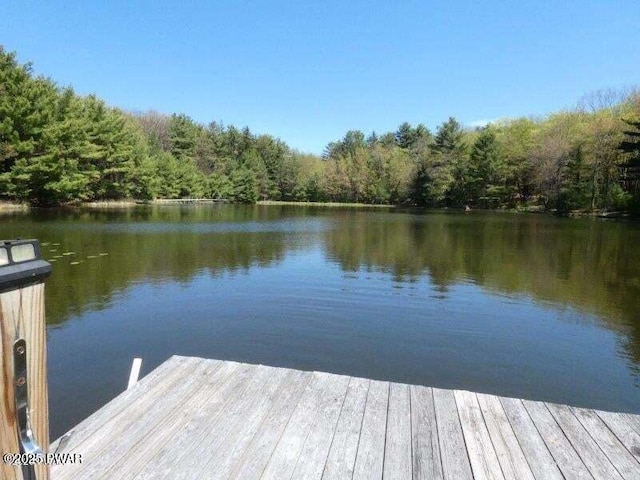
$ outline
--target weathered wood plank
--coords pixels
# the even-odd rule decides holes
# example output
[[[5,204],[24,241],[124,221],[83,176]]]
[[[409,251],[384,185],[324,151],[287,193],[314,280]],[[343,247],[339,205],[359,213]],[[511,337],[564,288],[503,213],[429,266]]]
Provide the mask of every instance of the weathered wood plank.
[[[139,443],[152,440],[152,433],[157,430],[165,418],[172,416],[176,410],[180,409],[186,399],[193,396],[200,386],[202,381],[202,377],[210,375],[222,365],[218,363],[208,363],[203,361],[197,364],[196,369],[174,388],[158,398],[144,398],[145,402],[139,402],[136,409],[130,409],[127,415],[118,417],[101,428],[100,435],[94,435],[89,437],[86,443],[78,447],[78,453],[82,454],[83,462],[79,464],[68,464],[56,469],[56,480],[87,478],[97,478],[109,468],[120,463],[125,456],[136,448]]]
[[[137,402],[146,397],[157,397],[161,391],[172,389],[172,385],[180,381],[190,369],[194,368],[201,360],[196,358],[174,356],[164,362],[141,380],[130,389],[124,391],[61,437],[51,444],[51,451],[66,452],[72,452],[77,451],[79,445],[84,444],[89,436],[98,434],[103,425],[118,415],[127,415],[126,411],[131,408],[136,408]]]
[[[611,431],[598,415],[592,410],[570,407],[575,416],[589,433],[593,439],[616,467],[617,471],[627,480],[640,480],[640,464]]]
[[[443,480],[443,475],[438,434],[432,388],[417,386],[411,386],[411,415],[412,437],[413,471],[413,480]]]
[[[435,410],[444,479],[448,480],[472,480],[473,476],[465,443],[454,394],[453,391],[433,388],[433,393]]]
[[[252,408],[246,412],[246,416],[240,418],[240,424],[234,427],[235,437],[227,436],[222,447],[218,451],[222,457],[217,460],[213,458],[209,459],[208,467],[211,472],[211,478],[215,480],[229,478],[235,467],[241,460],[251,445],[252,440],[259,432],[273,407],[277,406],[283,395],[288,397],[290,392],[298,385],[297,391],[301,392],[299,385],[307,385],[305,372],[277,368],[274,372],[268,383],[275,383],[276,375],[283,375],[282,380],[276,389],[268,385],[263,393],[258,393],[259,402]]]
[[[479,405],[476,396],[474,392],[462,391],[456,390],[454,393],[466,446],[475,480],[504,480],[504,478],[497,455],[493,446]]]
[[[598,416],[599,416],[627,449],[636,460],[640,461],[640,436],[630,424],[628,420],[622,415],[616,413],[600,411],[595,410]]]
[[[553,480],[565,480],[553,457],[520,399],[508,398],[500,398],[501,402],[511,426],[512,427],[529,465],[536,479]]]
[[[331,380],[331,374],[313,372],[313,380],[309,384],[281,437],[265,469],[261,478],[265,480],[272,480],[289,479],[293,473],[302,448],[313,423],[322,399],[322,392]]]
[[[477,393],[477,399],[484,418],[487,429],[502,469],[505,479],[532,480],[536,480],[528,463],[504,410],[499,398],[495,396]]]
[[[556,422],[544,403],[526,400],[522,400],[524,405],[540,434],[563,474],[566,478],[585,479],[594,479],[582,460],[564,434],[562,430]]]
[[[208,432],[200,443],[208,447],[195,452],[192,446],[192,454],[175,466],[169,477],[173,480],[200,478],[216,479],[229,467],[228,462],[232,461],[243,453],[243,448],[247,443],[235,445],[245,428],[252,429],[255,423],[259,424],[270,408],[276,395],[287,375],[287,370],[263,366],[254,367],[256,373],[251,379],[242,393],[232,401],[215,422],[203,422],[203,429]],[[240,451],[236,452],[236,445]]]
[[[574,448],[592,475],[597,480],[623,480],[623,478],[612,464],[604,453],[567,406],[547,403],[547,407],[567,438]]]
[[[216,480],[299,479],[456,479],[511,479],[526,480],[580,478],[640,480],[640,460],[631,453],[640,441],[632,415],[601,412],[459,391],[452,391],[262,366],[175,357],[103,408],[75,429],[63,452],[83,453],[82,465],[56,466],[52,471],[52,480],[130,478],[135,480],[204,478]]]
[[[137,470],[132,471],[129,478],[143,479],[148,480],[153,479],[170,478],[176,466],[189,460],[194,454],[194,445],[203,445],[204,437],[208,432],[208,425],[223,415],[227,408],[243,394],[249,383],[256,376],[256,366],[224,361],[223,367],[217,371],[215,376],[209,377],[206,384],[191,398],[186,399],[181,409],[176,412],[170,436],[161,442],[154,442],[147,453],[143,447],[142,452],[143,458]],[[118,473],[120,479],[124,476],[117,472],[113,472],[114,477]],[[130,474],[125,468],[124,473]],[[145,457],[147,462],[142,463]]]
[[[2,380],[0,384],[0,417],[0,453],[19,453],[17,429],[17,420],[15,416],[14,374],[13,345],[18,338],[22,338],[26,341],[27,381],[30,422],[34,440],[46,453],[49,448],[47,369],[45,319],[44,303],[44,282],[0,294],[0,357],[2,364]],[[22,479],[21,468],[0,461],[0,475],[9,479]],[[37,464],[35,469],[39,479],[45,480],[49,478],[49,466]]]
[[[315,422],[308,435],[293,473],[292,480],[307,480],[321,479],[339,417],[344,401],[350,377],[344,376],[332,375],[329,383],[325,388],[325,392],[317,413]]]
[[[372,480],[381,479],[383,474],[384,451],[389,389],[389,383],[371,380],[361,430],[361,434],[354,469],[353,480]]]
[[[639,435],[640,433],[640,415],[632,414],[628,413],[624,413],[620,415],[623,415],[628,420],[630,424]]]
[[[194,444],[202,443],[203,427],[210,419],[219,417],[224,410],[244,389],[256,372],[255,367],[225,361],[222,366],[212,374],[204,377],[200,388],[184,401],[173,415],[167,417],[157,429],[153,437],[138,445],[128,457],[126,462],[121,462],[105,472],[104,478],[136,478],[159,479],[171,475],[171,470],[185,461],[183,457],[192,458]]]
[[[263,471],[271,456],[303,393],[308,387],[313,377],[312,372],[298,372],[300,376],[299,380],[290,382],[281,392],[279,397],[274,404],[267,417],[261,425],[232,472],[229,477],[230,479],[247,480],[255,480],[261,477]]]
[[[411,398],[409,385],[395,383],[391,383],[389,391],[389,403],[388,408],[383,477],[387,480],[405,480],[412,478],[412,446],[411,423]]]
[[[350,480],[353,474],[363,418],[370,381],[365,379],[352,378],[348,388],[327,459],[322,480]]]

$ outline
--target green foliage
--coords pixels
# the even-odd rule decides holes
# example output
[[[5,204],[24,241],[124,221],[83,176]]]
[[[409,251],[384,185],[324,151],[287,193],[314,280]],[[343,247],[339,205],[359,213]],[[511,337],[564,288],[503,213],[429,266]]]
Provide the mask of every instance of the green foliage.
[[[233,186],[233,191],[232,200],[237,203],[255,203],[259,197],[258,183],[254,172],[244,167],[242,167],[233,171],[230,178],[231,185]]]
[[[460,153],[464,150],[463,137],[464,132],[461,126],[454,117],[450,117],[448,120],[438,127],[434,140],[434,151],[445,154],[456,154]]]
[[[33,76],[30,65],[19,65],[15,55],[0,48],[0,198],[25,201],[44,206],[91,200],[207,197],[251,204],[260,199],[304,201],[334,201],[492,208],[539,204],[558,211],[611,209],[640,210],[640,96],[624,96],[622,103],[559,113],[540,119],[519,118],[476,130],[464,129],[453,116],[441,124],[433,136],[425,126],[403,122],[396,131],[366,136],[360,130],[350,130],[339,140],[328,144],[322,158],[293,151],[279,139],[213,121],[207,127],[182,114],[165,115],[152,111],[133,115],[110,107],[95,96],[79,97],[71,89],[59,87],[49,79]]]
[[[207,178],[206,191],[207,196],[214,199],[232,199],[234,192],[234,186],[229,177],[221,173],[213,173]]]
[[[498,207],[508,201],[511,193],[506,185],[507,177],[507,167],[497,142],[494,130],[490,127],[484,127],[472,147],[469,159],[468,175],[466,179],[468,192],[471,198],[477,200],[480,206],[487,207]]]

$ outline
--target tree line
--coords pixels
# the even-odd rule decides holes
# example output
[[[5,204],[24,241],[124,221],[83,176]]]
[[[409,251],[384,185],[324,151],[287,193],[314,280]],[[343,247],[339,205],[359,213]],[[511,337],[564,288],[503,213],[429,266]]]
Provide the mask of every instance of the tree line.
[[[328,144],[322,156],[300,153],[279,139],[215,122],[204,126],[183,114],[167,115],[153,111],[132,113],[111,107],[94,95],[80,96],[68,87],[61,87],[48,78],[34,75],[30,64],[19,64],[15,54],[0,48],[0,198],[45,206],[87,201],[194,197],[221,199],[245,204],[262,200],[355,202],[448,207],[494,208],[535,206],[559,211],[582,210],[640,210],[640,94],[635,90],[597,92],[583,98],[578,107],[546,116],[503,120],[475,129],[464,128],[455,118],[449,118],[433,132],[423,125],[401,124],[395,132],[365,134],[357,129],[347,132],[343,138]]]

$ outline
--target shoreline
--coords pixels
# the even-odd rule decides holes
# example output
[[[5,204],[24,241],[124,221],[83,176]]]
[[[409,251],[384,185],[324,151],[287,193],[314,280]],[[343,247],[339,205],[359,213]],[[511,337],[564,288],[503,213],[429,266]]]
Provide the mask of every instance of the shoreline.
[[[0,201],[0,212],[26,211],[30,209],[29,205],[25,203],[20,203],[5,201]]]
[[[286,201],[264,200],[256,202],[256,205],[273,206],[283,205],[284,206],[302,206],[325,207],[337,208],[338,207],[354,207],[377,208],[397,208],[399,205],[383,204],[350,203],[332,202],[308,202]]]
[[[215,199],[186,199],[125,200],[109,200],[74,203],[47,208],[110,209],[125,209],[138,206],[204,205],[251,205],[249,204],[236,204]],[[348,202],[305,202],[291,201],[261,200],[253,204],[259,206],[287,206],[337,208],[399,209],[451,212],[465,212],[464,208],[444,207],[428,207],[407,205],[375,204]],[[481,212],[487,212],[517,214],[543,214],[567,218],[583,218],[588,217],[606,219],[615,219],[632,220],[640,218],[639,216],[629,212],[619,211],[583,211],[577,210],[566,212],[559,212],[551,210],[545,210],[538,206],[528,206],[530,207],[495,209],[471,209],[466,213]],[[26,212],[32,209],[39,209],[28,204],[8,201],[0,201],[0,213],[21,212]]]

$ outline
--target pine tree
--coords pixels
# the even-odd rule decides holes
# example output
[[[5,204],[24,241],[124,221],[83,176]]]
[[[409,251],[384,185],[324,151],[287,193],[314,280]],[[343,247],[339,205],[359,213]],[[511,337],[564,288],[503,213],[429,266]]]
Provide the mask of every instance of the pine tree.
[[[463,130],[461,126],[454,117],[450,117],[449,119],[438,127],[434,140],[433,148],[437,153],[450,154],[458,153],[464,150],[463,137]]]
[[[468,189],[471,199],[478,202],[483,206],[492,207],[497,206],[506,199],[505,176],[505,163],[497,142],[495,133],[491,127],[484,127],[474,143],[470,155],[468,178]]]

